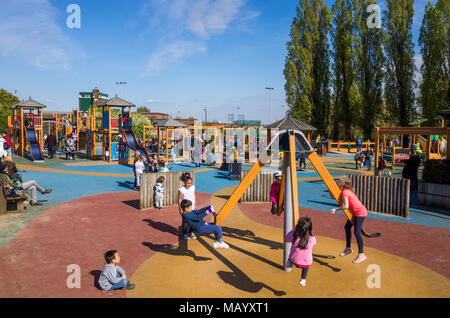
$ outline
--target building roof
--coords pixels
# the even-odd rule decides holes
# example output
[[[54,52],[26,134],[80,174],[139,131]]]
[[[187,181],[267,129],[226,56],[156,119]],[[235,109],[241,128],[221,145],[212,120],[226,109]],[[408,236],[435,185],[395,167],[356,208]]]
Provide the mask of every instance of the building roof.
[[[98,105],[97,107],[107,106],[110,107],[135,107],[136,105],[122,99],[115,95],[115,97],[104,102]]]
[[[185,127],[189,126],[177,120],[170,118],[166,120],[163,120],[159,122],[154,125],[156,127]]]
[[[32,109],[37,108],[45,108],[46,106],[34,100],[30,97],[29,98],[29,99],[25,101],[23,101],[11,107],[12,108],[28,108]]]
[[[271,124],[266,126],[266,128],[276,128],[282,130],[291,130],[310,131],[314,131],[318,129],[314,127],[307,124],[288,115],[286,118],[277,121]]]

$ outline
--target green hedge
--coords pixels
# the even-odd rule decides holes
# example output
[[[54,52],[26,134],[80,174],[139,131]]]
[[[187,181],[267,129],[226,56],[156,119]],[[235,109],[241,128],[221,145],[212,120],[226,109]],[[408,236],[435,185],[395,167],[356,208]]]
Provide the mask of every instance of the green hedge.
[[[434,183],[441,184],[450,184],[450,160],[429,160],[424,163],[423,175],[422,178],[424,182]]]

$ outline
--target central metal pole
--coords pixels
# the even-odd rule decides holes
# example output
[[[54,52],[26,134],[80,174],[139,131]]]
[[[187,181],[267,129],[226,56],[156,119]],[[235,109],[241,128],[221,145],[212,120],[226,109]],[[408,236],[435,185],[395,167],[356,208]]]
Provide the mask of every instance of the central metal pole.
[[[283,253],[283,269],[288,272],[293,269],[286,266],[288,261],[292,243],[285,241],[286,235],[292,230],[293,226],[292,222],[293,218],[292,193],[292,187],[290,165],[290,157],[288,152],[285,152],[283,156],[283,160],[285,160],[283,173],[285,177],[284,206],[285,206],[284,213],[284,220]]]

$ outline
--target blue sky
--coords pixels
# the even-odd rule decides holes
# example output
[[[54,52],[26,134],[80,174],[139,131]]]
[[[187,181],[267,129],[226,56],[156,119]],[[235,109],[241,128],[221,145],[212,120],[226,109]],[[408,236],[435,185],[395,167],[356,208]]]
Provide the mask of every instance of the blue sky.
[[[78,106],[78,91],[91,91],[95,86],[112,97],[116,94],[122,95],[117,81],[129,82],[123,89],[122,97],[140,106],[147,106],[151,111],[168,113],[173,116],[193,116],[204,119],[203,107],[208,107],[208,119],[226,121],[228,113],[243,113],[246,119],[262,120],[265,124],[269,119],[269,94],[265,87],[274,87],[270,93],[271,121],[282,118],[285,112],[283,67],[290,26],[298,1],[290,0],[119,0],[110,1],[95,0],[0,0],[0,87],[12,92],[16,90],[20,99],[31,97],[47,105],[48,110],[66,111]],[[81,6],[81,28],[69,29],[65,23],[69,15],[65,9],[72,3]],[[426,0],[415,0],[415,10],[414,39],[416,44]],[[326,0],[331,9],[334,0]],[[380,7],[384,10],[384,1],[379,1]]]

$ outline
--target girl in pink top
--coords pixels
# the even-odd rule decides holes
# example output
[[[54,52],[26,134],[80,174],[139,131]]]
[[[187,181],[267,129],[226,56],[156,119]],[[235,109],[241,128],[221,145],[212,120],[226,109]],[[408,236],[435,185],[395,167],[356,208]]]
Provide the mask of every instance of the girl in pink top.
[[[358,256],[353,261],[353,263],[359,263],[367,259],[363,252],[363,239],[361,233],[363,223],[367,214],[367,210],[357,197],[352,188],[352,183],[351,179],[347,176],[343,176],[339,178],[338,183],[339,188],[342,190],[341,197],[341,201],[343,204],[338,208],[331,209],[331,213],[334,214],[338,210],[344,210],[349,208],[353,211],[354,215],[354,224],[348,219],[345,225],[346,237],[346,247],[340,256],[345,256],[352,253],[351,245],[351,241],[352,237],[351,230],[352,226],[354,225],[354,233],[357,240],[358,248]]]
[[[316,246],[316,239],[312,233],[312,223],[310,217],[301,217],[298,222],[294,230],[290,231],[286,236],[285,241],[288,242],[293,242],[290,253],[289,258],[288,266],[292,266],[292,264],[298,267],[302,268],[301,278],[299,282],[300,285],[305,286],[306,284],[306,278],[308,270],[313,261],[312,249],[315,244]]]
[[[271,212],[273,215],[277,214],[277,208],[279,199],[279,195],[281,183],[282,176],[281,172],[277,171],[274,174],[274,181],[271,185],[270,192],[270,196],[272,203],[272,207]]]

